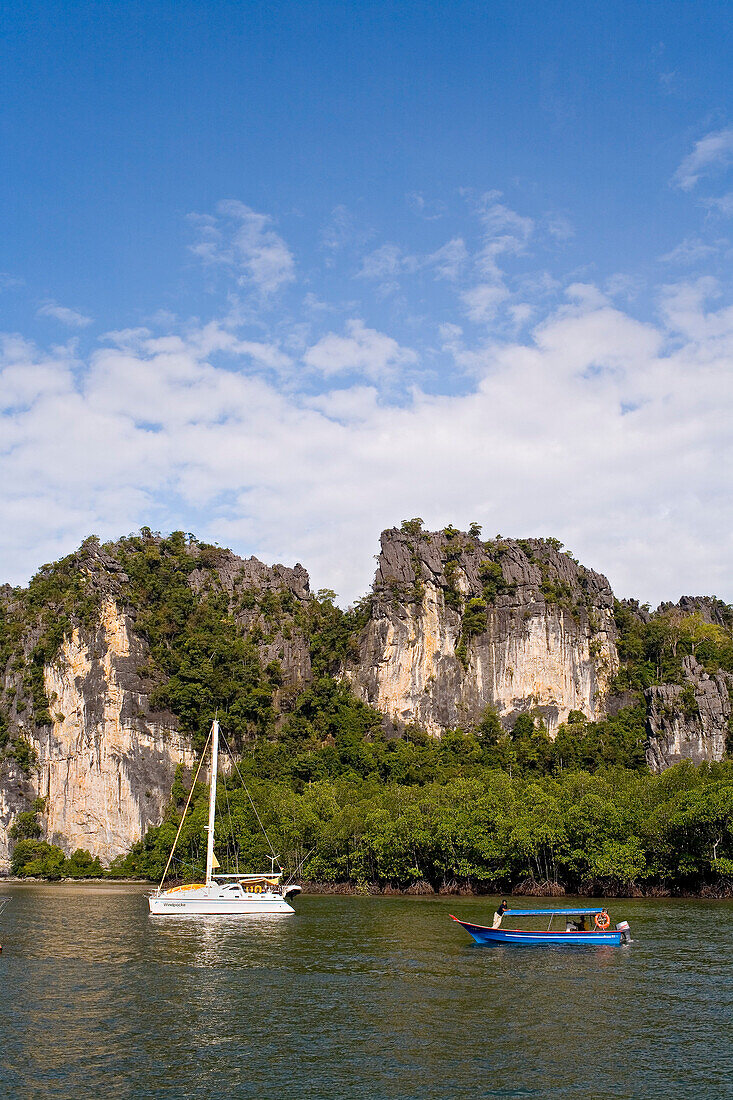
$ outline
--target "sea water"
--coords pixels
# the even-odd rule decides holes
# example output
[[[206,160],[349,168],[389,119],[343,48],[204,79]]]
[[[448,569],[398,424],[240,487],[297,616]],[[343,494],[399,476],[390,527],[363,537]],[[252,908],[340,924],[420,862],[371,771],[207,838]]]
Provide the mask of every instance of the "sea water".
[[[0,892],[13,898],[0,919],[0,1097],[6,1098],[266,1098],[277,1097],[448,1100],[477,1097],[720,1100],[733,1097],[733,988],[731,962],[732,902],[669,900],[608,902],[613,921],[629,919],[634,943],[623,947],[479,947],[449,917],[450,912],[477,923],[490,923],[495,899],[463,898],[300,897],[296,917],[210,918],[149,917],[144,888],[128,885],[3,886]]]

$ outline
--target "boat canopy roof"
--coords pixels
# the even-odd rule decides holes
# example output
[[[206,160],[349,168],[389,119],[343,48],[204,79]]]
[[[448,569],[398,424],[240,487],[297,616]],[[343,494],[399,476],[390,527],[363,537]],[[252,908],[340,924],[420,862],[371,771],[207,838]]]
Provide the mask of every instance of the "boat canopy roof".
[[[602,912],[605,907],[599,906],[590,908],[547,908],[517,909],[513,908],[505,910],[504,917],[509,915],[516,916],[545,915],[594,915]]]

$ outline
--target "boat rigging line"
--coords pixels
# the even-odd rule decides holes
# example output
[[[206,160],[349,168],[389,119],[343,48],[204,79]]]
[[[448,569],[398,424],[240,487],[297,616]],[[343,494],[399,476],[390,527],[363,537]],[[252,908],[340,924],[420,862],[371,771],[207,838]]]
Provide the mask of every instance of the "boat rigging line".
[[[185,806],[172,848],[158,888],[159,892],[160,891],[171,863],[176,847],[182,829],[195,787],[212,734],[210,730],[207,740],[202,751],[199,763],[189,791]]]
[[[229,756],[245,791],[258,823],[270,849],[271,857],[282,872],[282,868],[277,855],[258,812],[257,808],[245,783],[241,774],[239,767],[223,732],[220,732],[221,740],[224,742],[225,750]]]
[[[316,849],[318,844],[316,844],[304,855],[293,872],[291,874],[286,881],[285,886],[289,885],[295,878],[299,876],[305,862]]]
[[[185,860],[174,859],[174,855],[199,776],[207,750],[212,737],[212,726],[202,751],[198,766],[190,787],[187,798],[171,851],[162,876],[158,889],[161,889],[170,868],[172,862],[197,871],[192,865],[187,864]],[[221,730],[219,734],[224,744],[224,748],[236,772],[240,782],[246,794],[260,828],[270,850],[270,859],[282,871],[282,867],[277,855],[247,786],[244,781],[236,760],[224,734]],[[224,788],[228,814],[231,823],[231,810],[225,781]],[[235,863],[237,875],[239,873],[238,862],[238,856],[235,844]]]
[[[233,830],[233,822],[230,805],[228,797],[228,790],[225,778],[223,785],[227,809],[227,813],[230,825],[230,830]],[[236,874],[239,874],[238,859],[238,846],[236,842],[233,845],[235,868]],[[229,837],[227,837],[227,862],[230,867],[229,854],[230,846]]]

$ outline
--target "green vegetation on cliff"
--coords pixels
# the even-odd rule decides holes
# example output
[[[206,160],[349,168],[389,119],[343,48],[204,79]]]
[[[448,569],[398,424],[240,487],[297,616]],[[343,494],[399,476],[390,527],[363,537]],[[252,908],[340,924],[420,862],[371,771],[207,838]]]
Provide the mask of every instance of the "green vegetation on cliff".
[[[733,673],[733,610],[721,601],[712,599],[708,601],[720,617],[720,622],[708,622],[699,609],[691,609],[688,613],[676,607],[663,607],[654,614],[632,602],[615,602],[615,615],[618,637],[617,645],[622,668],[617,681],[617,687],[640,690],[666,682],[680,683],[684,680],[683,659],[687,656],[694,657],[709,675],[721,669]]]
[[[262,662],[262,647],[279,631],[289,638],[297,630],[308,646],[313,674],[332,672],[348,654],[356,633],[367,617],[364,606],[345,612],[334,606],[335,594],[326,590],[299,605],[288,590],[235,589],[234,598],[222,589],[216,570],[223,553],[219,548],[193,545],[178,531],[168,539],[130,538],[118,543],[117,556],[129,579],[128,598],[132,607],[141,608],[134,625],[151,646],[150,679],[161,681],[151,694],[151,704],[174,712],[185,732],[191,733],[198,748],[204,743],[213,713],[218,712],[227,727],[230,742],[239,747],[252,740],[275,735],[282,718],[275,704],[275,693],[283,684],[283,671],[278,659]],[[206,583],[196,592],[188,582],[193,569],[206,571]],[[247,630],[236,617],[237,609],[258,613],[253,625]],[[302,697],[295,711],[307,705]]]
[[[345,612],[334,605],[335,594],[326,590],[308,599],[296,600],[285,584],[278,588],[247,587],[235,576],[232,592],[224,589],[219,571],[234,560],[228,551],[203,543],[180,531],[163,538],[145,529],[140,533],[101,546],[94,536],[86,540],[77,552],[39,571],[26,589],[6,589],[0,602],[0,668],[22,673],[21,686],[3,690],[0,680],[0,751],[26,765],[27,747],[17,735],[10,744],[8,715],[12,708],[39,727],[51,723],[53,701],[46,698],[43,669],[56,658],[64,639],[76,628],[95,630],[105,597],[112,596],[131,616],[135,630],[149,645],[148,664],[137,670],[149,692],[151,707],[172,712],[198,748],[204,743],[213,712],[219,712],[235,745],[273,734],[293,700],[283,688],[283,669],[277,656],[265,661],[263,652],[276,636],[287,642],[297,635],[301,640],[316,676],[335,672],[340,662],[354,654],[355,638],[368,617],[368,600]]]
[[[104,598],[113,596],[147,646],[147,664],[137,669],[154,708],[171,711],[199,750],[217,710],[222,726],[286,865],[309,879],[406,887],[421,878],[437,888],[454,880],[480,887],[508,888],[527,878],[573,889],[717,889],[733,880],[733,764],[679,765],[656,777],[644,763],[649,690],[666,683],[680,686],[674,703],[682,717],[693,721],[699,713],[694,691],[686,679],[686,658],[693,658],[707,674],[733,670],[733,611],[718,600],[692,600],[654,612],[629,602],[614,604],[620,666],[613,687],[617,712],[596,723],[573,711],[553,742],[537,714],[520,714],[509,732],[490,709],[479,722],[431,739],[420,728],[393,729],[337,676],[359,657],[359,637],[371,614],[368,599],[347,612],[336,607],[334,593],[291,589],[271,571],[260,585],[230,553],[178,532],[165,539],[146,531],[102,547],[94,537],[62,562],[43,568],[25,591],[4,589],[0,601],[0,664],[7,670],[0,709],[0,752],[28,771],[34,766],[33,751],[19,729],[50,723],[54,702],[45,696],[43,671],[74,627],[94,631]],[[504,580],[505,541],[483,542],[476,524],[466,537],[451,526],[444,531],[446,602],[462,614],[456,653],[465,663],[495,601],[514,599],[516,582]],[[18,874],[70,875],[102,871],[83,850],[66,860],[60,849],[44,842],[35,811],[17,815],[13,867]],[[182,774],[178,776],[163,824],[149,832],[114,872],[158,877],[167,857],[186,793]],[[219,853],[250,867],[266,855],[247,799],[227,781],[220,796],[230,805],[233,820]],[[566,591],[550,565],[561,549],[554,539],[516,544],[540,572],[542,599],[573,609],[583,593]],[[205,791],[197,791],[183,832],[183,876],[200,874],[204,848]],[[467,598],[458,589],[458,563],[469,539],[477,557],[475,593]],[[305,673],[287,682],[281,656],[286,646],[300,652]],[[408,597],[419,601],[424,582],[414,553],[415,580]],[[423,539],[418,519],[403,524],[403,533]]]
[[[251,735],[262,734],[274,720],[273,692],[282,680],[277,661],[263,669],[256,640],[238,628],[228,594],[223,591],[215,570],[222,553],[218,548],[199,544],[176,531],[168,538],[132,537],[119,541],[114,554],[127,575],[126,599],[136,611],[135,628],[150,645],[149,678],[156,685],[151,694],[151,705],[172,711],[198,747],[205,741],[212,714],[218,709],[226,718],[232,739],[238,744]],[[205,583],[196,591],[189,582],[193,570],[204,571]]]

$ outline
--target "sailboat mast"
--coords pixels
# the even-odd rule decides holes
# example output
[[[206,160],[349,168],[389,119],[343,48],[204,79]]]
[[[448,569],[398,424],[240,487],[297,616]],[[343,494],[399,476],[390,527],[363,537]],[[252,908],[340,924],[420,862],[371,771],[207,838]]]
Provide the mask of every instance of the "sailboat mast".
[[[218,720],[214,719],[212,730],[212,752],[209,801],[209,812],[207,834],[206,886],[210,885],[212,880],[212,874],[214,863],[214,825],[215,817],[218,759],[219,726]]]

